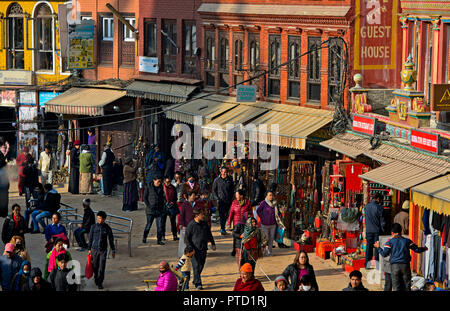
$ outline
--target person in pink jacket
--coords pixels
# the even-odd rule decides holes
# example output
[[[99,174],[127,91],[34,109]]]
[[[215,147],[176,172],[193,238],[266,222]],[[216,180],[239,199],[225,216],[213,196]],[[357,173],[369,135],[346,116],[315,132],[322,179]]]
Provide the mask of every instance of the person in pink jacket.
[[[157,291],[176,291],[177,289],[178,283],[176,277],[172,271],[171,271],[167,262],[163,261],[162,261],[159,266],[160,273],[161,273],[157,281],[156,285],[157,285],[154,290]]]
[[[240,223],[244,224],[248,216],[252,215],[252,211],[251,202],[247,199],[245,199],[245,190],[240,189],[235,192],[235,199],[232,203],[230,210],[228,221],[228,226],[231,227],[231,221],[233,221],[233,227]],[[236,252],[235,250],[234,239],[233,240],[233,249],[230,256],[235,256]],[[245,215],[245,220],[244,218]]]

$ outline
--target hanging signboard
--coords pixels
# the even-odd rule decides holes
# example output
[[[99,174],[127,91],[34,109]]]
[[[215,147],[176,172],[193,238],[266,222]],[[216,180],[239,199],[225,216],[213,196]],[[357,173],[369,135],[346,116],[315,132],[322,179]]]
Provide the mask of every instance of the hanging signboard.
[[[417,129],[411,129],[411,134],[410,143],[412,147],[418,149],[430,152],[437,154],[440,154],[441,150],[440,145],[440,135],[433,133],[421,131]]]
[[[94,41],[95,25],[93,20],[82,20],[80,24],[69,25],[68,36],[69,45],[68,54],[69,61],[68,62],[68,69],[94,69]]]
[[[41,107],[45,107],[45,103],[52,99],[61,94],[60,92],[54,92],[42,91],[44,92],[39,92],[39,106]]]
[[[450,84],[433,84],[432,87],[432,97],[431,101],[433,106],[433,111],[450,111]]]
[[[32,71],[10,70],[1,70],[0,73],[0,85],[32,85],[33,81],[33,75]]]
[[[239,85],[237,86],[236,95],[236,102],[256,102],[256,86],[250,85]]]
[[[21,91],[19,94],[19,104],[22,105],[26,105],[35,106],[36,104],[36,93],[33,91]]]
[[[151,57],[139,56],[139,71],[141,72],[154,73],[158,73],[159,68],[158,65],[158,58],[156,57]]]
[[[19,153],[26,145],[30,148],[30,152],[36,160],[38,157],[38,126],[36,122],[26,122],[29,121],[35,121],[37,117],[38,113],[37,107],[21,106],[19,109],[19,122],[20,120],[19,127],[18,144],[17,144]]]
[[[353,123],[352,130],[358,132],[369,135],[373,136],[375,133],[376,126],[377,120],[376,118],[369,117],[356,114],[354,114],[353,117]]]
[[[15,106],[15,91],[0,91],[0,106],[3,107],[10,107],[14,108]]]

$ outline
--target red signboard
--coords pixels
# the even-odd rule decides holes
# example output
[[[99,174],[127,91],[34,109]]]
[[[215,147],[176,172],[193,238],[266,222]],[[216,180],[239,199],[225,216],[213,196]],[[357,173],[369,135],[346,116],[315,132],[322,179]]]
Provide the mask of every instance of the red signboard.
[[[355,114],[353,116],[353,124],[352,128],[354,132],[355,131],[363,133],[369,135],[374,135],[375,133],[376,118],[367,117]]]
[[[439,139],[439,135],[437,134],[426,132],[420,131],[416,129],[411,129],[411,135],[410,142],[412,147],[434,153],[439,154],[440,152]]]

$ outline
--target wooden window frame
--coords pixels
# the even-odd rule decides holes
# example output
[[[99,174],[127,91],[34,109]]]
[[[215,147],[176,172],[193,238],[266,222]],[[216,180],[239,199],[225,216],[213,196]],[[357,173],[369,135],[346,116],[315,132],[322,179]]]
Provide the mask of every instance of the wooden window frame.
[[[177,44],[177,20],[171,19],[164,19],[162,22],[162,30],[168,35],[161,34],[162,38],[162,54],[163,72],[170,73],[177,73],[177,68],[178,48],[174,46],[171,40],[176,44]],[[173,68],[168,67],[168,62]],[[169,26],[169,28],[165,27]],[[172,40],[167,39],[169,38]]]
[[[293,35],[288,35],[288,61],[297,57],[297,61],[291,61],[287,67],[287,98],[300,99],[301,94],[300,85],[300,59],[299,57],[301,53],[301,36]],[[299,88],[298,96],[291,96],[291,84],[294,83],[298,84],[298,90]],[[295,51],[293,56],[292,49],[294,46]]]
[[[215,54],[216,50],[215,45],[215,31],[213,30],[205,30],[205,41],[204,39],[205,45],[205,61],[204,65],[205,77],[205,85],[207,86],[214,87],[215,85],[215,75],[216,77],[215,66],[216,61]],[[208,80],[208,75],[212,75],[212,84],[207,84],[210,80],[209,78]]]
[[[230,85],[229,72],[229,35],[228,31],[219,31],[219,45],[218,49],[219,71],[218,69],[219,77],[219,87],[225,87]],[[222,83],[222,79],[224,82],[226,83]]]
[[[337,90],[341,81],[341,77],[343,73],[342,63],[343,51],[343,45],[342,41],[337,38],[330,38],[328,50],[328,79],[327,104],[334,106],[335,102],[333,98],[333,89]],[[339,53],[339,56],[333,56],[337,53]]]
[[[190,21],[183,21],[183,53],[182,57],[183,69],[183,73],[190,74],[195,74],[197,70],[197,58],[195,53],[197,48],[197,26],[195,21],[188,20]],[[190,34],[188,37],[188,33]]]
[[[267,91],[269,97],[279,97],[281,92],[281,69],[279,68],[274,71],[271,69],[281,65],[281,34],[269,34],[268,57],[269,68],[268,81],[268,86]],[[278,94],[272,93],[272,89],[271,84],[276,82],[274,81],[278,81]],[[276,55],[273,55],[274,49],[276,54]],[[275,60],[274,57],[275,56]]]
[[[157,57],[158,52],[157,47],[157,23],[155,19],[147,19],[149,20],[144,20],[144,55],[147,57]],[[154,42],[151,42],[152,47],[149,49],[149,25],[153,25],[154,38]],[[153,53],[152,53],[148,50],[152,50],[155,52]]]
[[[320,48],[319,50],[312,52],[308,54],[307,71],[307,102],[320,103],[320,90],[319,93],[319,98],[317,99],[311,97],[311,86],[317,86],[321,87],[321,53]],[[316,46],[320,47],[322,42],[321,41],[321,37],[310,36],[308,39],[308,51],[310,51]]]

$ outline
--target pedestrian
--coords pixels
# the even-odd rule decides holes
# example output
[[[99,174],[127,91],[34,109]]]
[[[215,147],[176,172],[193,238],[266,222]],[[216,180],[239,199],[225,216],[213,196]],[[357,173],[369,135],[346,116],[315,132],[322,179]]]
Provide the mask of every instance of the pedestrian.
[[[206,220],[210,228],[211,228],[212,222],[211,216],[215,211],[215,207],[214,207],[212,202],[209,198],[209,194],[210,194],[208,190],[205,189],[200,191],[200,198],[199,203],[201,203],[201,208],[202,208],[205,215]]]
[[[0,217],[6,218],[8,214],[9,188],[9,181],[7,169],[7,155],[9,151],[10,147],[8,142],[4,140],[5,139],[0,135]]]
[[[234,253],[234,255],[232,252],[232,256],[236,255],[238,270],[239,271],[241,264],[242,255],[241,251],[242,247],[242,239],[245,228],[245,223],[247,219],[245,214],[241,222],[235,225],[232,232],[233,238],[233,244],[235,248]]]
[[[136,174],[137,168],[136,164],[131,157],[125,159],[125,164],[123,170],[124,179],[123,181],[124,187],[123,198],[123,202],[122,211],[134,211],[138,209],[138,199],[139,201],[138,185],[136,180],[137,176]]]
[[[379,240],[379,235],[383,233],[385,225],[385,221],[383,215],[383,211],[384,209],[382,205],[383,199],[383,195],[379,193],[376,193],[374,199],[365,206],[364,215],[365,213],[365,222],[366,240],[367,242],[365,255],[366,253],[366,269],[372,268],[371,261],[374,255],[376,263],[376,267],[378,267],[379,259],[378,250],[373,248],[374,243]]]
[[[9,242],[10,243],[14,244],[16,254],[18,255],[25,261],[31,262],[31,259],[29,254],[26,248],[25,244],[25,240],[22,236],[16,235],[17,236],[13,236]]]
[[[368,291],[368,289],[364,287],[364,286],[362,282],[362,273],[358,270],[354,270],[349,274],[350,282],[348,286],[341,291]]]
[[[381,250],[379,240],[373,245],[383,257],[390,255],[391,274],[392,280],[392,286],[394,291],[411,291],[411,271],[410,264],[411,260],[410,251],[411,250],[417,253],[421,253],[429,249],[426,247],[419,247],[409,239],[402,236],[402,228],[400,224],[396,223],[392,224],[391,232],[392,238],[386,242],[384,249]]]
[[[196,193],[196,197],[200,195],[200,186],[198,182],[197,182],[194,174],[193,173],[189,173],[187,177],[187,181],[182,185],[182,194],[185,200],[187,200],[187,196],[188,192],[192,191]]]
[[[153,147],[147,155],[145,160],[146,176],[146,182],[150,184],[155,177],[162,178],[165,162],[165,158],[164,153],[160,151],[160,146],[157,144],[153,146]]]
[[[95,215],[93,211],[90,206],[91,202],[90,198],[85,198],[87,199],[84,199],[82,204],[84,212],[83,216],[83,220],[82,224],[79,224],[79,227],[74,231],[74,235],[77,242],[80,248],[77,250],[81,251],[85,251],[88,247],[88,243],[87,245],[84,235],[85,233],[89,234],[91,228],[95,223]]]
[[[390,256],[387,256],[382,258],[382,266],[385,278],[384,289],[384,291],[392,291],[392,278],[391,271],[392,273],[390,262]],[[386,243],[384,243],[383,247],[386,246]]]
[[[266,187],[265,187],[263,182],[259,179],[259,177],[257,173],[255,173],[252,178],[253,182],[252,187],[252,194],[251,198],[252,204],[251,202],[252,207],[259,206],[260,202],[264,200],[264,196],[266,192]]]
[[[275,284],[273,291],[292,291],[292,290],[287,280],[284,276],[281,275],[277,277],[274,282]]]
[[[27,282],[23,284],[22,289],[21,291],[26,292],[37,292],[35,291],[49,292],[53,290],[50,283],[43,279],[41,270],[37,267],[35,267],[31,269],[30,276]]]
[[[198,290],[202,290],[203,288],[201,276],[206,260],[208,245],[209,241],[212,245],[212,250],[215,251],[216,247],[214,239],[211,230],[205,220],[204,212],[200,209],[194,209],[193,213],[194,219],[188,225],[186,229],[186,234],[185,238],[186,246],[192,247],[195,251],[194,255],[192,259],[193,271],[193,284]]]
[[[43,203],[34,210],[31,214],[33,225],[34,230],[30,233],[39,233],[39,223],[45,230],[46,225],[43,218],[50,218],[55,213],[56,213],[59,208],[60,198],[61,200],[61,195],[55,190],[51,184],[45,184],[43,188],[44,188],[44,199]]]
[[[33,158],[30,154],[28,154],[24,169],[23,168],[24,182],[24,187],[26,204],[26,208],[29,209],[30,207],[30,199],[32,198],[34,190],[39,183],[39,174]]]
[[[317,283],[313,266],[309,263],[309,259],[308,255],[304,250],[299,250],[296,255],[293,263],[287,266],[282,274],[286,279],[288,279],[291,286],[294,291],[297,291],[299,289],[301,277],[307,274],[311,280],[312,287],[315,291],[319,291],[318,283]]]
[[[254,275],[254,270],[250,264],[248,263],[247,263],[243,265],[242,266],[240,270],[240,278],[238,278],[234,286],[233,291],[264,291],[264,289],[260,281],[255,278]]]
[[[84,144],[82,152],[79,158],[80,167],[79,170],[80,171],[79,190],[80,194],[93,194],[93,175],[95,162],[92,153],[90,153],[90,147]]]
[[[21,291],[22,287],[27,283],[30,277],[30,275],[31,265],[29,261],[25,260],[23,260],[19,272],[14,275],[11,282],[12,286],[11,290],[16,292]]]
[[[58,267],[59,263],[58,264],[59,259],[58,258],[60,254],[67,254],[68,258],[68,261],[71,261],[72,259],[70,252],[68,252],[64,246],[64,240],[61,238],[57,238],[54,242],[54,246],[47,254],[46,259],[46,263],[44,273],[44,279],[47,280],[48,276],[51,272],[52,271]]]
[[[155,291],[177,291],[178,284],[177,279],[175,275],[170,269],[169,264],[165,261],[161,261],[159,267],[160,274],[156,284]]]
[[[112,179],[112,186],[113,190],[118,185],[122,186],[124,181],[124,173],[123,175],[124,165],[122,164],[122,160],[120,157],[119,159],[115,159],[113,162]]]
[[[178,250],[178,257],[181,257],[183,253],[186,246],[185,241],[186,228],[189,224],[194,218],[193,214],[194,208],[198,208],[200,203],[196,200],[196,196],[195,192],[191,191],[192,192],[188,192],[188,199],[181,204],[179,221],[180,231],[180,236]]]
[[[408,235],[409,225],[409,213],[408,213],[410,205],[410,201],[409,200],[405,200],[402,205],[402,209],[399,213],[398,212],[394,218],[394,223],[399,223],[402,227],[402,235]]]
[[[80,172],[80,141],[75,139],[74,143],[74,147],[71,149],[70,154],[70,169],[69,186],[68,191],[73,194],[79,194]]]
[[[52,216],[52,223],[46,226],[44,230],[45,237],[46,241],[51,243],[53,245],[55,240],[55,236],[61,235],[62,234],[67,238],[68,235],[65,226],[60,223],[61,219],[61,215],[59,212],[55,212]]]
[[[272,250],[277,224],[278,206],[273,192],[269,190],[266,195],[265,200],[261,202],[259,206],[256,210],[261,222],[261,228],[266,235],[268,239],[268,244],[267,255],[272,257]]]
[[[104,150],[102,154],[101,161],[100,159],[99,164],[100,168],[101,166],[102,172],[103,194],[104,195],[111,195],[113,184],[112,186],[113,180],[113,163],[115,159],[115,156],[111,149],[111,145],[112,144],[108,143],[104,145]]]
[[[172,185],[175,187],[177,195],[177,205],[179,209],[180,210],[181,210],[181,206],[184,200],[184,198],[182,194],[183,178],[183,176],[181,172],[177,171],[174,176],[174,180],[172,181]],[[177,231],[180,232],[180,227],[179,223],[180,215],[179,213],[177,216]]]
[[[111,251],[111,255],[114,260],[115,256],[115,249],[114,238],[112,230],[110,226],[105,223],[107,215],[104,211],[99,211],[97,214],[97,223],[93,225],[90,230],[88,248],[89,252],[92,256],[92,261],[94,272],[94,280],[99,289],[103,289],[103,284],[106,265],[106,259],[108,251],[108,240]]]
[[[256,219],[252,217],[248,217],[246,221],[243,234],[241,235],[242,239],[241,243],[241,247],[237,254],[241,266],[246,263],[250,263],[254,272],[257,260],[263,256],[263,250],[267,244],[267,238],[264,232],[259,228],[258,228]]]
[[[231,230],[235,225],[242,222],[244,215],[251,215],[252,213],[251,204],[249,200],[245,198],[245,191],[242,189],[240,189],[235,192],[235,199],[232,203],[230,210],[228,221],[228,226]],[[232,249],[231,256],[235,256],[235,251],[236,247],[234,243],[235,240],[233,238],[233,245]],[[233,223],[233,227],[232,227],[231,223]]]
[[[309,276],[311,275],[303,275],[299,281],[299,287],[298,291],[316,291],[316,288],[313,286],[313,282],[311,277]]]
[[[12,279],[15,274],[18,273],[21,266],[23,260],[15,252],[15,246],[11,243],[6,243],[4,253],[0,258],[0,280],[1,286],[3,291],[10,291],[12,287]]]
[[[58,163],[58,168],[61,169],[64,167],[65,159],[65,154],[66,140],[67,140],[65,131],[64,130],[64,125],[60,124],[58,128],[57,137],[57,149],[56,147]]]
[[[41,175],[41,183],[45,185],[46,184],[53,184],[53,172],[55,171],[56,167],[56,161],[55,156],[52,151],[52,147],[49,144],[45,145],[44,150],[40,155],[38,167]]]
[[[93,170],[94,175],[96,172],[97,151],[97,144],[96,140],[95,129],[91,129],[88,129],[88,145],[93,156],[94,161]]]
[[[234,186],[232,178],[229,176],[228,171],[226,167],[222,167],[220,170],[220,175],[214,181],[212,187],[212,191],[213,197],[217,202],[216,206],[218,207],[220,219],[220,224],[221,228],[220,232],[222,236],[227,234],[225,227],[226,222],[228,213],[230,209],[233,200],[234,190]]]
[[[174,176],[175,161],[172,157],[168,157],[168,159],[166,160],[164,172],[164,176],[167,176],[172,180]]]
[[[23,147],[22,153],[17,156],[16,161],[17,170],[18,178],[18,186],[19,196],[22,196],[25,192],[24,186],[25,178],[23,171],[26,165],[27,157],[29,153],[29,149],[27,146]]]
[[[41,206],[42,207],[44,203],[45,193],[44,188],[42,184],[38,182],[32,193],[32,197],[30,200],[30,208],[25,210],[24,213],[25,222],[27,226],[28,230],[27,231],[32,233],[33,229],[33,228],[32,224],[30,227],[30,220],[32,212],[39,210]]]
[[[185,279],[184,284],[184,290],[190,289],[189,288],[189,283],[191,275],[192,267],[192,259],[195,253],[195,250],[191,247],[189,246],[184,249],[184,254],[179,260],[179,261],[174,270],[176,271],[180,270],[182,274],[182,275]]]
[[[171,184],[171,180],[169,176],[165,176],[163,186],[165,197],[165,206],[164,211],[162,217],[162,222],[163,236],[162,241],[165,241],[165,234],[166,222],[168,216],[171,224],[171,231],[173,236],[173,240],[175,241],[179,240],[177,236],[177,216],[180,212],[177,205],[177,196],[175,187]]]
[[[166,245],[162,240],[163,234],[162,219],[165,202],[165,197],[163,188],[160,177],[154,177],[153,183],[147,185],[144,192],[144,200],[146,207],[146,213],[147,221],[146,225],[144,229],[143,238],[142,242],[145,243],[154,220],[156,220],[157,232],[157,245]]]
[[[12,204],[12,213],[10,217],[6,217],[3,225],[2,232],[2,240],[4,244],[9,242],[13,236],[20,236],[23,238],[26,232],[27,232],[27,228],[26,223],[24,217],[20,214],[21,208],[18,204]]]
[[[58,267],[52,270],[49,276],[49,280],[52,286],[55,291],[64,292],[74,292],[78,290],[78,285],[74,282],[68,282],[69,277],[68,275],[70,271],[67,267],[67,265],[71,260],[66,253],[62,253],[57,256],[58,262]]]

